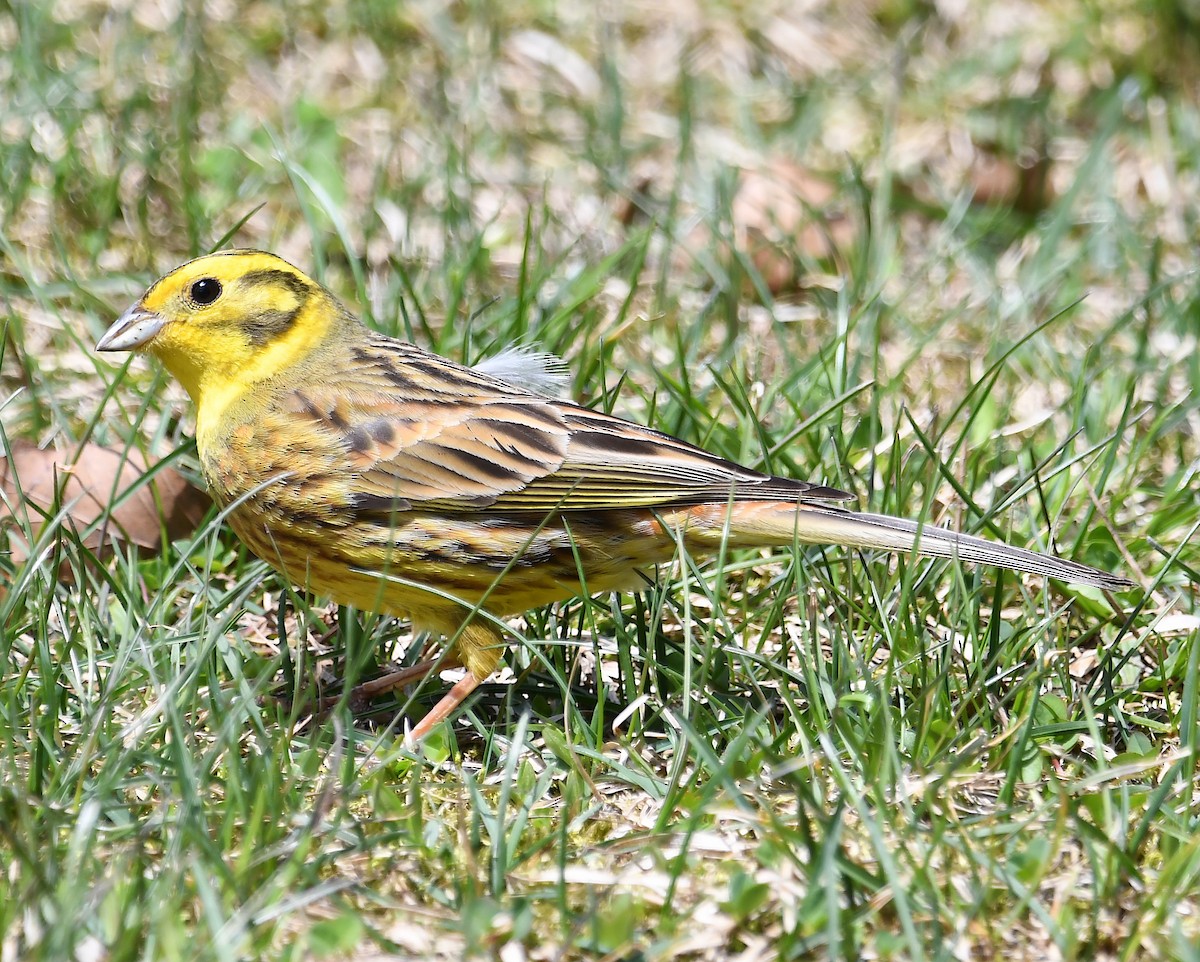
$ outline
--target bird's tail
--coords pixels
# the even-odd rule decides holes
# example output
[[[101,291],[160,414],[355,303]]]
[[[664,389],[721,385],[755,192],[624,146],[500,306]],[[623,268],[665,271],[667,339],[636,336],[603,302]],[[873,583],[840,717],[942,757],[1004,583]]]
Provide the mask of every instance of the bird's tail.
[[[794,543],[838,545],[866,549],[877,549],[973,562],[1038,574],[1058,580],[1116,590],[1131,587],[1133,583],[1120,576],[1084,565],[968,535],[885,515],[855,512],[832,506],[805,503],[767,502],[736,502],[732,504],[708,504],[679,510],[662,519],[672,527],[683,530],[687,546],[711,550],[723,542],[732,547],[781,546]]]

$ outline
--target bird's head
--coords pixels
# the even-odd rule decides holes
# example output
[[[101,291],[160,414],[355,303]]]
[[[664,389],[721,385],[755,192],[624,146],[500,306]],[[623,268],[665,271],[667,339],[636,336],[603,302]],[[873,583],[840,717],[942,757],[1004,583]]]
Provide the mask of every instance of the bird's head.
[[[109,328],[97,344],[98,351],[136,351],[154,354],[177,377],[198,405],[207,389],[235,383],[249,384],[269,376],[304,356],[329,335],[331,326],[347,315],[322,287],[289,263],[269,253],[247,250],[232,250],[196,258],[161,278]]]

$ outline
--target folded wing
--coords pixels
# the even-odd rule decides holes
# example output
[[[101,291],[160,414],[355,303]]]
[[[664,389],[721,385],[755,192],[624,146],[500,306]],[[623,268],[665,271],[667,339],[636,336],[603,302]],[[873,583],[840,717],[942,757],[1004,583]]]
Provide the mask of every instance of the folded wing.
[[[358,364],[346,377],[332,378],[329,389],[299,391],[287,398],[288,411],[335,435],[344,449],[347,469],[355,475],[357,509],[366,512],[388,512],[413,508],[458,511],[493,510],[541,512],[677,506],[738,500],[787,501],[842,501],[853,496],[836,489],[756,472],[636,423],[524,391],[494,377],[418,352],[417,362],[396,357],[394,341],[384,362]]]

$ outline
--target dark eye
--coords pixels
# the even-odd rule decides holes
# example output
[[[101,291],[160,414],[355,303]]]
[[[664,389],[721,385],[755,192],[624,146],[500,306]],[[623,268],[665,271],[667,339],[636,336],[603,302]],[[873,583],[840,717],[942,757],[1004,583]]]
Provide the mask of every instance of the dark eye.
[[[193,283],[190,289],[190,298],[196,305],[205,306],[213,303],[222,294],[222,287],[219,281],[214,278],[203,278]]]

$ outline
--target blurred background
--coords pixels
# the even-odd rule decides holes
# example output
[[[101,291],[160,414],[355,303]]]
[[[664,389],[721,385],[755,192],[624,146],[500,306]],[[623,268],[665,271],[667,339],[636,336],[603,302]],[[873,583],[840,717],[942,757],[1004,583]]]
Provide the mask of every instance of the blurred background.
[[[951,392],[971,383],[970,359],[1088,293],[1067,324],[1038,343],[1088,346],[1064,331],[1125,311],[1161,275],[1177,276],[1190,262],[1195,204],[1195,24],[1189,3],[700,3],[506,4],[400,3],[14,3],[0,17],[3,194],[0,213],[10,345],[3,372],[11,391],[20,355],[57,357],[73,340],[86,345],[152,277],[219,244],[269,248],[313,272],[389,329],[425,324],[437,347],[478,355],[503,336],[540,342],[571,357],[609,348],[636,371],[649,339],[711,352],[744,333],[766,366],[777,349],[807,355],[849,332],[881,344],[870,371],[843,371],[843,389],[863,376],[905,377],[914,405],[928,403],[931,378]],[[22,435],[51,429],[33,390],[4,413]],[[57,399],[84,390],[77,375],[87,361],[41,370]],[[1029,384],[1031,412],[1046,400]],[[901,345],[923,340],[920,360]],[[589,365],[578,390],[596,381]]]

